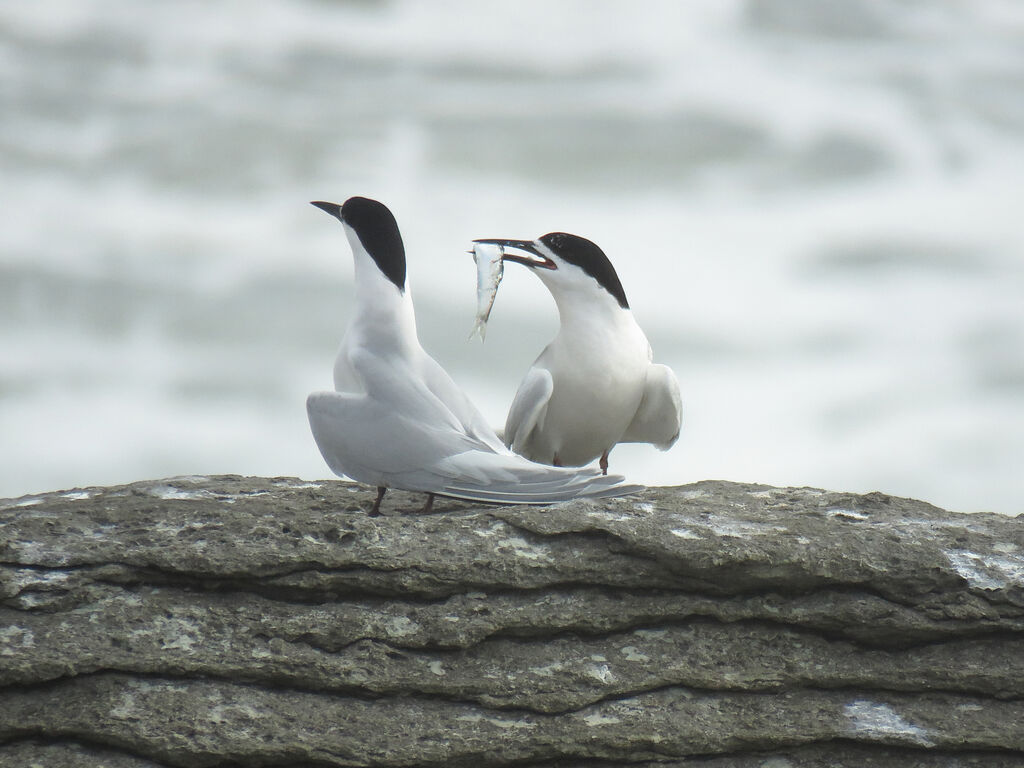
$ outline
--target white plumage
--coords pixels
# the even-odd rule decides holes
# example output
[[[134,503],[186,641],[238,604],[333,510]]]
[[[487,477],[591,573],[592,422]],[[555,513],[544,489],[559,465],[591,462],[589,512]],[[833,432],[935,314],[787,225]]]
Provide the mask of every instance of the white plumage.
[[[446,371],[419,345],[412,301],[405,275],[404,249],[394,218],[384,205],[365,198],[351,198],[342,206],[330,203],[313,203],[342,220],[354,256],[355,312],[342,342],[334,367],[334,391],[313,392],[306,401],[313,436],[328,466],[336,473],[379,488],[377,507],[387,487],[474,500],[510,504],[555,502],[582,496],[608,496],[631,492],[637,487],[622,485],[622,477],[603,477],[595,470],[567,470],[536,464],[510,452]]]
[[[561,322],[558,333],[525,374],[511,405],[506,420],[504,440],[515,452],[537,462],[567,466],[581,466],[599,458],[602,470],[607,470],[609,453],[618,442],[646,442],[664,451],[676,443],[681,427],[682,408],[678,382],[674,373],[665,365],[655,364],[649,342],[633,316],[615,270],[603,252],[590,240],[565,233],[550,233],[534,241],[487,239],[475,241],[502,246],[505,259],[526,265],[547,285],[557,305]],[[511,248],[530,253],[530,257],[507,252]]]

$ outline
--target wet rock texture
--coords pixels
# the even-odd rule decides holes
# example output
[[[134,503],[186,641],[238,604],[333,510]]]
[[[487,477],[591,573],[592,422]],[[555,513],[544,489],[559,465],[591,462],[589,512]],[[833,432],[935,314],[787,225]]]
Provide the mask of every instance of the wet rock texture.
[[[714,482],[650,490],[631,498],[528,508],[485,507],[440,498],[432,515],[417,515],[421,497],[390,493],[380,518],[366,516],[374,492],[347,483],[230,477],[176,479],[0,500],[0,766],[143,768],[387,766],[766,766],[1024,766],[1024,518],[954,514],[907,499]]]

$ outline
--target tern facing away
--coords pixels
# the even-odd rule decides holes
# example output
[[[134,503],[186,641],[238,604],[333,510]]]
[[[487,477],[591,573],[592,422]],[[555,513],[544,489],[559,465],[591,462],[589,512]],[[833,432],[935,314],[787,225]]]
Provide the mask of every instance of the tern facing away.
[[[314,392],[307,397],[307,410],[313,437],[331,471],[378,488],[378,495],[370,514],[377,514],[387,488],[428,493],[424,512],[430,511],[435,494],[477,501],[508,504],[545,504],[583,496],[596,497],[620,495],[638,490],[636,486],[623,486],[621,476],[603,477],[595,470],[567,470],[533,463],[511,452],[441,366],[420,347],[407,277],[404,247],[395,218],[386,206],[368,198],[352,197],[342,205],[320,201],[311,203],[342,221],[354,258],[355,305],[353,317],[342,341],[333,372],[335,391]]]
[[[681,429],[682,406],[677,378],[669,367],[654,363],[650,344],[634,318],[613,265],[599,247],[591,241],[573,234],[554,232],[532,241],[481,238],[475,243],[492,244],[526,253],[504,253],[503,259],[525,265],[545,283],[556,303],[560,318],[559,332],[529,369],[517,391],[507,416],[503,440],[517,453],[540,463],[580,467],[599,457],[602,471],[607,472],[609,451],[618,443],[652,443],[663,451],[675,444]]]

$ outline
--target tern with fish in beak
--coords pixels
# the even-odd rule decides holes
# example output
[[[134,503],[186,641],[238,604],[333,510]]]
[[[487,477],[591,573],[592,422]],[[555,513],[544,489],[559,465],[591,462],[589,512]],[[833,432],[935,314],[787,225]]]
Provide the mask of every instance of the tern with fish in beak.
[[[336,473],[377,487],[379,494],[369,514],[377,514],[387,488],[428,493],[424,512],[431,510],[435,494],[476,501],[507,504],[545,504],[580,497],[611,497],[638,490],[636,486],[624,486],[621,477],[604,477],[596,470],[566,470],[534,463],[510,451],[444,369],[420,346],[406,272],[405,250],[395,218],[387,207],[374,200],[353,196],[342,205],[319,201],[312,204],[342,221],[354,258],[355,309],[334,365],[334,390],[310,393],[306,402],[312,434],[329,468]]]
[[[534,240],[480,239],[473,242],[502,247],[504,260],[525,265],[544,282],[556,302],[561,323],[557,334],[532,365],[519,386],[507,416],[503,439],[515,452],[535,461],[558,466],[582,466],[598,458],[602,471],[607,472],[609,453],[617,443],[648,442],[665,451],[674,444],[680,432],[682,410],[678,381],[670,367],[654,363],[650,344],[633,316],[616,271],[603,251],[591,241],[569,233],[553,232]]]

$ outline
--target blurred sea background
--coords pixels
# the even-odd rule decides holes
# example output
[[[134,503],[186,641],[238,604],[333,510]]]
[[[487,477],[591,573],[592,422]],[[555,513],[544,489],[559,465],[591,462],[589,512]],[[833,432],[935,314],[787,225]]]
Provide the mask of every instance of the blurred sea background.
[[[681,441],[664,455],[649,446],[618,446],[611,468],[647,484],[678,484],[710,478],[913,496],[958,511],[1024,512],[1024,5],[1014,0],[594,0],[270,1],[41,0],[0,5],[0,496],[189,474],[231,473],[330,477],[310,436],[303,403],[308,391],[330,387],[332,362],[352,305],[351,256],[340,225],[307,203],[365,194],[389,204],[403,229],[422,342],[498,426],[527,367],[555,332],[558,314],[542,283],[516,264],[507,267],[484,343],[468,340],[475,313],[475,269],[467,250],[473,237],[533,238],[553,229],[589,236],[609,254],[659,361],[673,366],[681,382],[685,409]]]

